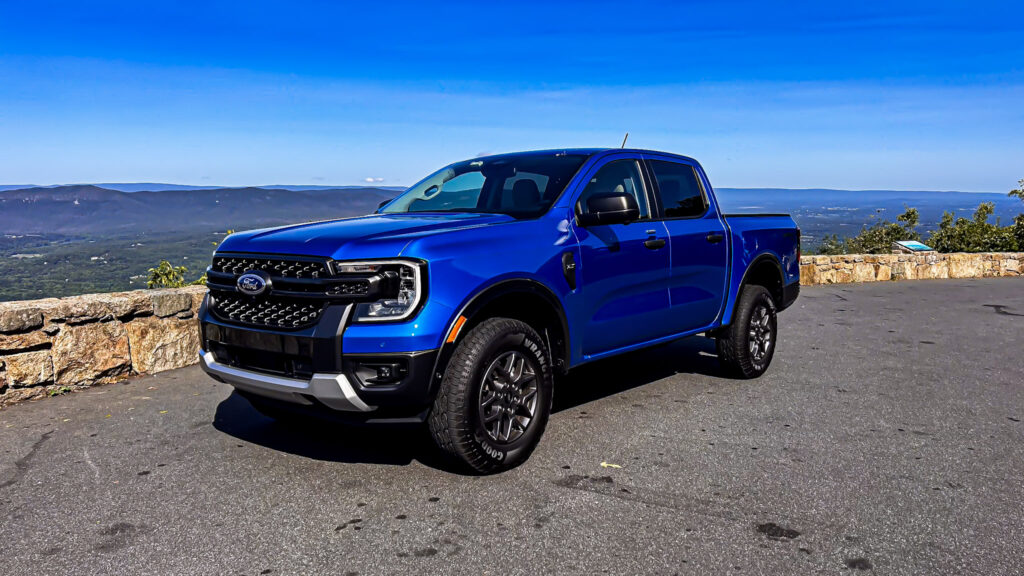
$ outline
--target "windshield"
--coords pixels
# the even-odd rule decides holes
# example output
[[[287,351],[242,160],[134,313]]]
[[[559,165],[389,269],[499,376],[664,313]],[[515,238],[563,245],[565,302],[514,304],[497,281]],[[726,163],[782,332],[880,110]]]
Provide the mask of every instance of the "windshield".
[[[412,187],[379,211],[383,213],[440,212],[478,212],[506,214],[518,218],[537,218],[548,210],[586,159],[588,155],[559,153],[504,155],[460,162],[441,169]]]

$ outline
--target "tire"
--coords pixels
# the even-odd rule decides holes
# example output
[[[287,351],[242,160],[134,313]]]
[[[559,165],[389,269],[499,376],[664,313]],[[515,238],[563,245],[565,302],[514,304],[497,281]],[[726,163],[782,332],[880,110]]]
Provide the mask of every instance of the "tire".
[[[450,458],[476,472],[488,474],[510,469],[525,461],[537,445],[549,418],[552,400],[553,374],[546,345],[537,332],[524,322],[506,318],[491,318],[474,327],[458,345],[448,364],[428,420],[430,432],[439,449]]]
[[[777,312],[775,304],[768,290],[758,285],[746,285],[741,290],[734,314],[733,322],[718,335],[716,342],[719,359],[727,373],[733,376],[747,379],[759,377],[766,371],[772,360],[777,340]]]

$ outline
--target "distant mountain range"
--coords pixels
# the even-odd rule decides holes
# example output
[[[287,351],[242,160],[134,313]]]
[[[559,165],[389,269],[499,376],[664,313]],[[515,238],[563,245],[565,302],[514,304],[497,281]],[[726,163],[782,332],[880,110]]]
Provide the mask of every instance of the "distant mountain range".
[[[349,216],[373,212],[380,203],[399,194],[395,190],[379,188],[333,188],[302,190],[275,188],[230,188],[124,192],[94,185],[44,187],[0,191],[0,232],[11,235],[25,234],[102,235],[141,232],[176,232],[239,229]]]
[[[252,228],[365,214],[374,211],[381,202],[397,195],[400,189],[381,187],[343,187],[289,186],[233,188],[208,188],[183,186],[159,191],[145,191],[144,188],[173,186],[164,184],[135,183],[21,188],[0,191],[0,234],[50,234],[104,236],[111,234],[204,231]],[[792,214],[809,240],[829,233],[850,234],[872,218],[894,219],[907,206],[919,208],[924,231],[934,229],[944,211],[952,211],[959,216],[968,216],[982,201],[996,204],[996,216],[1007,222],[1024,209],[1020,201],[1002,194],[953,192],[903,191],[851,191],[824,189],[754,189],[720,188],[715,190],[725,212],[782,212]]]
[[[33,188],[63,188],[87,185],[128,193],[146,191],[158,192],[163,191],[188,191],[222,189],[238,187],[186,185],[159,183],[95,183],[91,184],[57,185],[40,186],[36,185],[0,185],[0,192],[10,190],[21,190]],[[278,189],[296,191],[331,190],[342,189],[365,189],[365,186],[300,185],[262,185],[241,188]],[[376,186],[372,188],[400,191],[406,187],[384,186]]]

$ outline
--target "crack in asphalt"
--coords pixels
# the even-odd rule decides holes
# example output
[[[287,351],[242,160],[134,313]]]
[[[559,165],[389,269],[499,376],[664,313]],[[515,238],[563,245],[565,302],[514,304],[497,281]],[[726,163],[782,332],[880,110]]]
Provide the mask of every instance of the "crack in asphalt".
[[[40,438],[33,444],[28,454],[19,459],[14,462],[15,468],[14,476],[0,484],[0,489],[9,487],[18,482],[27,472],[30,467],[31,461],[35,456],[41,447],[55,430],[51,430],[42,434]]]

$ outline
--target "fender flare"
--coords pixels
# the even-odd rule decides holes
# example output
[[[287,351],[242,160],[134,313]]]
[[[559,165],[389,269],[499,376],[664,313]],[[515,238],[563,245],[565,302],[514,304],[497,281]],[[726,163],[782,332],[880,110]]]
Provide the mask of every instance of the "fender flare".
[[[723,324],[723,326],[732,324],[737,302],[741,291],[747,283],[749,272],[766,261],[770,261],[778,273],[780,287],[785,287],[785,275],[781,263],[776,255],[770,252],[763,252],[754,258],[747,266],[742,277],[735,294],[731,301],[731,306],[728,324]],[[781,301],[776,305],[781,306]]]
[[[477,290],[450,320],[444,335],[446,339],[460,317],[471,319],[488,304],[505,295],[517,293],[531,294],[541,297],[555,310],[563,335],[561,350],[556,354],[555,350],[550,350],[554,361],[555,370],[567,371],[570,355],[570,337],[568,321],[563,305],[552,289],[539,281],[527,278],[507,278],[494,283]],[[433,391],[443,375],[443,369],[458,343],[458,339],[451,343],[443,341],[435,362],[431,387]]]

